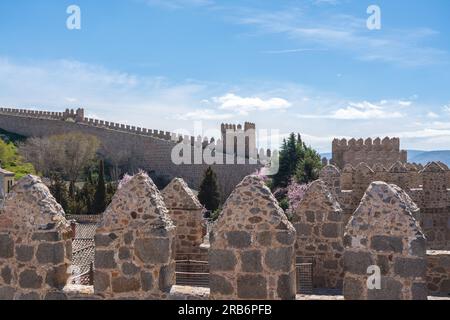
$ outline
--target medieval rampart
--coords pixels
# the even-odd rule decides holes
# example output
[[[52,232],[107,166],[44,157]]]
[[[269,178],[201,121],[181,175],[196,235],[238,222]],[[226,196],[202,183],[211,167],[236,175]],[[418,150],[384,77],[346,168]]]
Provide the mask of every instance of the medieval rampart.
[[[391,138],[386,137],[382,141],[379,137],[373,140],[369,138],[365,140],[361,139],[358,140],[352,139],[348,141],[345,139],[335,139],[332,144],[332,156],[331,163],[342,169],[348,164],[355,166],[362,162],[372,166],[378,163],[389,167],[394,163],[398,161],[405,163],[407,162],[407,152],[403,150],[400,150],[400,138]]]
[[[4,108],[0,108],[0,128],[7,131],[29,137],[40,137],[75,132],[80,132],[97,136],[102,143],[101,152],[106,153],[116,152],[126,153],[131,157],[138,167],[169,178],[181,177],[194,189],[198,188],[204,173],[208,166],[203,160],[201,164],[174,164],[171,159],[172,150],[179,141],[188,141],[193,155],[196,148],[201,150],[207,147],[221,153],[225,149],[222,140],[215,141],[200,137],[195,138],[162,131],[148,129],[89,118],[84,118],[84,109],[68,110],[64,112],[51,112]],[[262,165],[250,163],[249,159],[244,159],[246,164],[213,164],[212,168],[217,175],[221,193],[224,198],[229,195],[235,186],[247,175],[256,172]]]

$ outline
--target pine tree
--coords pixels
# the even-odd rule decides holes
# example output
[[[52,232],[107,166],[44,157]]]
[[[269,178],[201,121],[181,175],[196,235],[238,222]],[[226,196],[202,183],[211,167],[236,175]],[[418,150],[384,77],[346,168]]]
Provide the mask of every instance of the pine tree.
[[[319,178],[319,173],[322,167],[321,157],[316,151],[311,148],[307,147],[305,151],[304,157],[299,161],[298,166],[296,170],[295,176],[296,180],[300,183],[309,183]]]
[[[291,178],[294,174],[298,164],[298,162],[302,154],[302,144],[301,139],[299,135],[297,136],[293,133],[291,133],[288,139],[284,139],[279,155],[279,170],[277,174],[273,177],[273,188],[281,187],[285,187],[288,185]]]
[[[291,133],[288,139],[284,139],[279,154],[279,171],[273,178],[272,185],[272,189],[282,188],[286,188],[293,178],[302,183],[307,183],[317,179],[320,170],[322,166],[320,155],[313,149],[305,144],[299,134]]]
[[[218,188],[217,179],[216,175],[210,166],[206,171],[203,179],[201,183],[198,197],[201,204],[204,205],[207,210],[213,212],[219,208],[220,204],[220,194]]]
[[[103,160],[99,160],[99,174],[98,178],[97,185],[92,206],[92,210],[93,210],[92,214],[101,214],[106,208],[106,189],[104,175],[104,164]]]

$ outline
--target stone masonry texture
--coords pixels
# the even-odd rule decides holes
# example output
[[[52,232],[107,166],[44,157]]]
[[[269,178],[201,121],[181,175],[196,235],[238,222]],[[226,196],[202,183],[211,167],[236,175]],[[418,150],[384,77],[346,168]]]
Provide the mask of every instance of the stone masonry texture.
[[[28,137],[41,137],[74,132],[80,132],[98,137],[101,142],[101,154],[107,150],[117,152],[128,152],[141,169],[154,172],[170,179],[177,177],[182,177],[191,188],[197,189],[209,164],[174,164],[171,159],[172,151],[176,143],[168,137],[164,137],[164,132],[160,135],[149,135],[135,129],[114,127],[107,126],[104,121],[91,122],[93,119],[66,120],[62,115],[55,118],[44,117],[35,112],[35,114],[25,113],[20,113],[15,109],[11,109],[11,112],[6,112],[0,107],[0,128],[10,132],[19,134]],[[211,166],[217,175],[221,195],[225,199],[239,182],[248,174],[252,174],[261,168],[261,164],[213,164]]]
[[[371,167],[362,162],[355,168],[349,164],[342,170],[330,165],[321,170],[320,176],[341,206],[344,216],[344,224],[346,224],[357,207],[365,191],[373,181],[381,181],[399,186],[404,194],[410,199],[409,203],[414,203],[414,208],[410,208],[414,213],[414,217],[418,220],[427,239],[427,250],[450,250],[450,181],[449,177],[450,171],[443,163],[431,162],[424,167],[414,164],[404,164],[400,162],[396,162],[387,169],[382,164],[378,163]]]
[[[175,284],[175,228],[170,218],[162,197],[157,188],[149,177],[144,173],[139,173],[121,187],[113,197],[112,202],[103,215],[103,220],[98,227],[95,236],[94,289],[96,295],[111,299],[166,299],[171,286]]]
[[[203,207],[188,185],[180,178],[174,178],[171,182],[161,193],[164,199],[164,201],[169,211],[169,215],[176,227],[176,253],[178,257],[182,254],[200,253],[201,249],[200,246],[206,233],[206,225],[203,219]]]
[[[7,196],[0,215],[0,300],[37,300],[50,299],[57,296],[61,299],[66,298],[62,290],[65,285],[70,273],[69,267],[72,253],[71,243],[72,231],[69,224],[65,219],[63,209],[55,200],[47,188],[38,177],[28,175],[17,182],[11,192]]]
[[[270,191],[258,176],[247,176],[236,188],[227,200],[219,217],[212,229],[210,236],[211,245],[209,254],[211,299],[250,299],[263,300],[294,299],[296,291],[295,278],[295,248],[296,232]]]
[[[345,249],[344,258],[344,297],[348,300],[426,300],[428,292],[426,278],[426,240],[418,223],[413,216],[409,205],[397,187],[381,182],[373,182],[368,189],[345,229],[344,240]],[[369,275],[367,269],[372,266],[379,266],[381,273],[381,289],[370,289],[367,283]]]
[[[297,236],[296,247],[297,257],[314,257],[313,270],[313,285],[317,288],[342,288],[343,274],[343,221],[343,216],[341,207],[322,180],[315,180],[308,188],[302,200],[294,213],[292,222],[297,232]]]

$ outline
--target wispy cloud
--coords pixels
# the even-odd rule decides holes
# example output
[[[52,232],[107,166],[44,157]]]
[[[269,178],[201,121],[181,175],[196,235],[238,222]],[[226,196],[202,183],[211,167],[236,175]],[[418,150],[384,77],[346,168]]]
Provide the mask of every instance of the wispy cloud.
[[[405,115],[397,110],[402,107],[410,106],[412,102],[399,100],[395,101],[382,100],[382,101],[375,103],[366,101],[358,102],[349,102],[347,106],[330,112],[326,114],[311,114],[307,115],[301,114],[297,117],[304,118],[308,118],[344,120],[365,120],[388,119],[401,118],[405,116]]]
[[[403,29],[392,29],[384,25],[382,32],[369,31],[366,27],[366,20],[349,15],[337,14],[327,14],[320,16],[316,14],[308,14],[308,11],[292,8],[293,9],[274,12],[251,10],[242,10],[239,15],[235,17],[234,21],[239,24],[253,26],[263,33],[277,34],[284,35],[294,43],[305,46],[312,45],[317,48],[350,53],[358,59],[366,61],[380,61],[406,67],[416,67],[448,62],[449,55],[447,51],[422,44],[426,41],[439,35],[437,31],[427,28]]]
[[[216,110],[210,109],[198,109],[191,112],[188,112],[184,114],[176,114],[175,117],[176,119],[183,120],[199,121],[204,120],[226,120],[234,118],[234,114],[230,113],[220,113]]]
[[[269,98],[265,99],[257,96],[251,97],[242,97],[237,95],[233,93],[228,93],[224,95],[219,97],[214,97],[212,100],[219,105],[219,109],[224,110],[232,110],[240,114],[245,115],[252,111],[284,110],[290,108],[292,104],[288,101],[282,98],[276,97]]]
[[[262,53],[271,54],[280,54],[299,53],[305,52],[324,51],[329,51],[326,49],[322,49],[304,48],[295,48],[297,49],[292,49],[276,50],[272,50],[262,51]]]
[[[139,125],[151,125],[147,122],[153,122],[151,114],[158,114],[158,122],[167,127],[168,123],[161,123],[162,115],[190,111],[191,106],[196,104],[199,96],[205,89],[204,84],[189,82],[174,84],[162,77],[144,77],[71,60],[41,61],[20,62],[0,57],[0,105],[12,107],[48,109],[58,111],[67,108],[86,107],[87,112],[93,112],[99,116],[118,122],[133,122]]]

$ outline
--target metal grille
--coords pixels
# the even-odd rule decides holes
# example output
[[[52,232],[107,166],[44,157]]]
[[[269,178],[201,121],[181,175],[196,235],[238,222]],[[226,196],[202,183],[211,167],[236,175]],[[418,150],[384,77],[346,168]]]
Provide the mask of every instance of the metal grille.
[[[194,258],[204,258],[204,255],[191,254],[193,255],[182,255],[182,257],[188,259],[181,259],[176,261],[176,284],[181,285],[201,287],[209,287],[209,265],[207,260],[197,260]]]
[[[93,285],[94,278],[93,277],[93,263],[91,263],[87,272],[80,274],[73,274],[70,279],[70,284],[83,285],[87,286],[89,285]]]
[[[313,294],[313,279],[314,261],[314,257],[297,256],[296,261],[296,268],[297,288],[297,292],[301,294]]]

